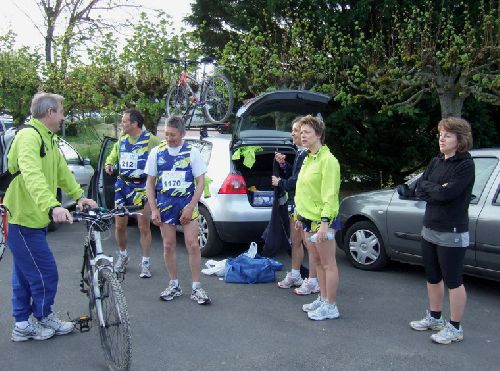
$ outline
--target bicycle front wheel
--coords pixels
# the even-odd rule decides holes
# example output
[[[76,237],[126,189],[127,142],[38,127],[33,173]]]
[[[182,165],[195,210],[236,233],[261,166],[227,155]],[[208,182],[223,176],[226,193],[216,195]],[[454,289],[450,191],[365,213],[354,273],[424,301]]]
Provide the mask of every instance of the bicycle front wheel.
[[[168,92],[166,98],[166,113],[167,117],[174,116],[172,115],[185,117],[188,113],[191,108],[190,93],[185,85],[174,85]]]
[[[213,76],[208,82],[205,90],[203,96],[204,105],[203,109],[205,117],[211,122],[216,124],[221,123],[228,119],[232,111],[234,100],[234,95],[232,87],[227,77],[221,74]]]
[[[100,340],[106,357],[113,369],[124,370],[129,370],[131,361],[131,338],[128,311],[124,294],[120,283],[113,272],[105,268],[99,271],[99,285],[101,301],[102,314],[104,322],[104,326],[99,322]]]

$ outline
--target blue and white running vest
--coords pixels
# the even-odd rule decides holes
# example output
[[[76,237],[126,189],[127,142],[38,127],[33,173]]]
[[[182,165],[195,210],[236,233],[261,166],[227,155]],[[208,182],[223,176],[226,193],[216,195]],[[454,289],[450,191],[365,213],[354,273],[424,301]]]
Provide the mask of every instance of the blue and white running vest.
[[[156,189],[158,201],[163,201],[167,198],[179,198],[184,199],[188,198],[190,202],[195,190],[194,176],[190,162],[190,154],[193,146],[184,142],[178,154],[174,156],[169,154],[166,142],[162,142],[159,146],[157,157],[157,168]]]
[[[144,171],[149,153],[149,142],[151,135],[147,130],[143,130],[136,143],[132,144],[129,140],[129,135],[126,135],[120,139],[119,152],[119,175],[123,177],[137,179],[144,179],[147,177]]]

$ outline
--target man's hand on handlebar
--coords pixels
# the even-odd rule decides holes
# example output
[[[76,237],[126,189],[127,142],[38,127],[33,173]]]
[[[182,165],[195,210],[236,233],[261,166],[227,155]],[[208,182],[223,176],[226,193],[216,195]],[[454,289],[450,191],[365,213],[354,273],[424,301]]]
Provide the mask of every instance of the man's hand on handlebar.
[[[60,206],[52,209],[51,216],[52,221],[56,223],[68,223],[72,224],[73,222],[73,218],[70,212],[66,209]]]
[[[87,206],[93,209],[98,207],[97,203],[93,200],[88,198],[81,197],[77,205],[78,209],[83,210],[85,206]]]

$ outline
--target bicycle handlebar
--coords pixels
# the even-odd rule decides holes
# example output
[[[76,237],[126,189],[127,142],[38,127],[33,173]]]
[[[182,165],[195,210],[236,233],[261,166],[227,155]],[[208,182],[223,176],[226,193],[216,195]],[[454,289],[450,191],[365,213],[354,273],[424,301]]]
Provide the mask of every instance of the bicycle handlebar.
[[[93,208],[85,207],[82,211],[78,210],[71,212],[73,220],[77,222],[82,220],[92,222],[106,221],[110,220],[115,216],[143,215],[142,213],[134,212],[143,208],[142,206],[132,205],[130,206],[120,206],[114,209],[109,210],[101,207],[99,208]]]

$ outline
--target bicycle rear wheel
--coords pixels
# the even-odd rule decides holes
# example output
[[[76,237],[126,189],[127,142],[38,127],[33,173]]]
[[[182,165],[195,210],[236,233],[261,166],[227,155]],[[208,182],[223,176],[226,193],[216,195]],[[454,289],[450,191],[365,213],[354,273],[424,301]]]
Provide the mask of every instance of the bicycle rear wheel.
[[[190,93],[185,85],[174,85],[168,92],[166,98],[166,114],[168,118],[173,115],[185,117],[189,112],[191,108]]]
[[[211,122],[216,124],[221,123],[228,119],[232,111],[234,100],[234,95],[232,87],[227,77],[221,74],[213,76],[208,82],[205,90],[203,94],[203,100],[205,104],[203,107],[205,117]]]
[[[101,300],[102,313],[105,326],[99,325],[100,339],[106,358],[109,362],[111,367],[118,370],[129,370],[131,361],[131,337],[129,323],[128,311],[124,294],[120,283],[117,279],[115,275],[110,269],[104,268],[99,271],[99,284]]]

